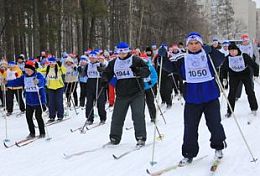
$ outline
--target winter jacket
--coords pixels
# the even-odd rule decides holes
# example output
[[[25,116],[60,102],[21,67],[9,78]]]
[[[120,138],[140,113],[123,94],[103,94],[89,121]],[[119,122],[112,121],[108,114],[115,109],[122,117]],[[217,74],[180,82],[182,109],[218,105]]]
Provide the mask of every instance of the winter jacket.
[[[186,80],[185,65],[185,61],[184,57],[180,59],[179,59],[177,64],[178,66],[179,72],[181,76],[184,81],[184,95],[183,93],[184,98],[187,103],[196,104],[206,103],[214,100],[218,98],[220,94],[219,89],[216,82],[214,78],[211,80],[203,82],[197,83],[187,83]],[[213,78],[215,75],[213,68],[213,65],[211,64],[210,57],[207,55],[210,54],[210,55],[212,59],[212,53],[208,53],[211,50],[205,50],[205,52],[210,73],[210,74]],[[193,55],[200,54],[202,50],[196,53],[188,53],[185,55],[189,54]],[[220,62],[215,63],[213,59],[214,67],[219,67],[219,65],[218,65]]]
[[[144,78],[144,89],[146,90],[151,88],[156,84],[158,80],[158,76],[156,71],[150,60],[144,60],[147,65],[148,65],[150,73],[152,73],[146,78]]]
[[[14,67],[10,68],[7,69],[6,74],[6,79],[7,81],[14,80],[17,78],[21,77],[23,73],[21,69],[16,65]],[[6,87],[9,89],[14,90],[21,89],[24,87],[20,86],[13,86],[7,85]]]
[[[44,87],[45,85],[45,79],[41,73],[35,72],[33,75],[29,76],[25,74],[18,78],[7,82],[7,86],[15,87],[20,86],[24,86],[24,90],[25,96],[26,104],[32,106],[36,106],[40,105],[39,96],[40,94],[41,102],[44,106],[46,103],[46,95]],[[33,80],[35,78],[39,80],[39,82],[37,86],[34,85]],[[38,92],[39,90],[39,94],[38,96]]]
[[[128,55],[126,58],[122,59],[121,58],[117,58],[109,62],[109,63],[102,75],[102,80],[109,82],[115,74],[114,69],[115,64],[117,59],[123,60],[130,59],[128,58],[132,57],[132,66],[139,69],[140,70],[138,76],[138,77],[131,78],[125,79],[118,79],[117,75],[116,91],[116,95],[119,97],[130,97],[140,92],[144,92],[144,85],[143,78],[145,78],[149,76],[150,74],[149,68],[145,63],[143,60],[136,56],[131,56],[133,55],[129,54]]]
[[[229,72],[229,77],[250,77],[251,68],[250,70],[249,65],[253,70],[253,72],[254,76],[258,77],[259,75],[259,65],[254,61],[251,58],[248,54],[243,53],[242,55],[240,51],[239,50],[238,56],[242,56],[245,65],[245,69],[241,71],[236,71],[232,70],[229,64],[229,59],[230,59],[233,57],[229,55],[225,58],[225,60],[221,68],[221,73],[224,79],[227,79],[227,76]]]
[[[61,66],[55,65],[57,66],[53,68],[49,66],[45,67],[46,68],[39,69],[37,70],[46,75],[45,77],[46,79],[46,85],[48,89],[56,90],[60,88],[64,87],[64,84],[62,76],[63,75],[66,73],[66,68],[63,66],[59,67]],[[47,74],[48,67],[49,69],[48,73]],[[56,70],[57,68],[57,72]]]

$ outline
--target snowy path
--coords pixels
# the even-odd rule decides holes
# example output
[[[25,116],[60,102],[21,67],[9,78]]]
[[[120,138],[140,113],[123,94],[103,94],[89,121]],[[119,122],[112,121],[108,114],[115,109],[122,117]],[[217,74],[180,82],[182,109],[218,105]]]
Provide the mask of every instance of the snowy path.
[[[143,176],[147,175],[145,169],[156,170],[175,164],[182,158],[181,153],[181,149],[183,133],[183,107],[180,103],[175,101],[171,110],[165,113],[167,123],[166,126],[160,116],[158,126],[161,133],[165,135],[163,141],[156,143],[155,154],[155,160],[157,164],[151,167],[150,163],[151,159],[152,147],[146,147],[140,150],[130,154],[119,160],[114,160],[111,154],[120,154],[134,147],[136,143],[133,130],[125,130],[125,127],[132,127],[131,112],[129,112],[125,123],[123,135],[120,145],[115,147],[102,149],[69,159],[63,159],[63,153],[72,153],[94,149],[101,146],[109,141],[109,130],[110,126],[111,112],[108,113],[108,119],[105,125],[86,132],[86,134],[81,134],[77,132],[71,134],[70,130],[81,126],[85,120],[84,116],[85,112],[79,109],[80,114],[76,116],[73,111],[70,111],[71,119],[55,125],[48,127],[48,131],[53,140],[47,142],[43,139],[38,140],[33,143],[21,148],[15,147],[7,149],[2,145],[0,147],[0,176],[41,176],[45,175],[52,176],[81,176],[85,175],[90,176]],[[224,152],[224,158],[222,163],[218,169],[216,175],[221,176],[247,176],[260,175],[260,170],[259,161],[256,163],[250,163],[251,158],[235,124],[233,118],[223,119],[223,124],[226,132],[228,148]],[[205,120],[202,118],[199,131],[200,156],[208,155],[209,156],[193,165],[175,170],[163,175],[194,176],[206,176],[210,175],[210,165],[214,152],[209,146],[209,133],[205,124]],[[244,91],[243,97],[237,102],[235,112],[244,133],[253,152],[256,157],[260,157],[260,116],[260,111],[251,125],[247,125],[248,116],[250,116],[250,110]],[[14,115],[8,118],[8,132],[11,142],[21,139],[28,135],[27,124],[24,116],[19,118]],[[148,136],[147,143],[152,142],[154,128],[150,122],[148,113],[146,109],[147,129]],[[0,117],[0,139],[5,139],[4,117]],[[256,95],[259,103],[260,101],[260,86],[256,84]],[[226,111],[226,101],[222,99],[222,116]],[[95,122],[98,123],[99,119],[95,118]]]

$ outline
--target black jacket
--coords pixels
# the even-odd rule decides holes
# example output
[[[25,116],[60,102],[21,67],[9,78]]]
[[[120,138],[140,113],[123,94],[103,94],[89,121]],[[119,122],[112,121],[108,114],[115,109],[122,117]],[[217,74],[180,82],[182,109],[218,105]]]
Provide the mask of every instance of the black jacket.
[[[226,56],[224,62],[221,68],[221,73],[224,79],[227,79],[227,73],[229,73],[229,77],[249,77],[250,75],[250,66],[253,70],[254,74],[254,76],[259,76],[259,65],[251,59],[251,57],[247,54],[243,53],[242,56],[244,60],[246,68],[242,71],[240,72],[236,72],[230,69],[229,66],[228,57],[231,55]],[[242,54],[241,53],[240,51],[238,55]]]
[[[150,74],[149,68],[143,60],[136,56],[133,56],[132,65],[134,67],[138,68],[140,71],[137,78],[122,79],[118,80],[117,79],[116,88],[116,95],[119,97],[129,97],[141,92],[144,92],[144,85],[143,78],[145,78],[149,76]],[[102,77],[103,81],[110,81],[115,74],[114,71],[114,67],[116,59],[115,59],[111,61],[110,61],[108,65],[103,73]],[[129,58],[131,55],[129,54],[125,59]]]

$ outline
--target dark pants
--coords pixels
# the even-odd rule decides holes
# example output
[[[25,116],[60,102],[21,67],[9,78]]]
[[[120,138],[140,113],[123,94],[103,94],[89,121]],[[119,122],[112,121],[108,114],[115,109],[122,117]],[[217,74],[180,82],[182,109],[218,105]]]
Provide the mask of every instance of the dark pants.
[[[240,98],[242,93],[243,84],[242,81],[240,81],[237,87],[236,96],[236,98]],[[250,76],[251,85],[254,91],[254,83],[253,79],[254,73],[252,68],[250,67],[249,66],[250,71],[250,75],[249,78]]]
[[[150,89],[154,89],[152,88],[149,89],[145,90],[145,98],[146,102],[149,112],[151,120],[155,119],[156,117],[156,108],[154,102],[155,97],[153,96],[155,96],[152,91],[155,91]]]
[[[141,92],[131,97],[116,97],[116,99],[113,112],[112,117],[110,132],[110,139],[116,140],[119,143],[121,140],[122,132],[125,119],[129,106],[131,107],[132,116],[133,124],[134,124],[135,136],[136,140],[142,140],[146,141],[146,128],[145,124],[144,105],[145,105],[144,98],[144,94],[145,93]]]
[[[45,134],[45,131],[44,122],[42,118],[42,111],[40,105],[36,106],[34,106],[26,105],[26,118],[28,126],[30,133],[30,134],[34,134],[35,136],[35,129],[33,121],[33,114],[35,111],[35,117],[37,121],[39,129],[39,133],[41,134]]]
[[[252,81],[250,77],[230,77],[229,84],[230,88],[228,96],[228,99],[233,110],[234,111],[235,106],[235,102],[237,90],[239,86],[240,82],[242,82],[245,87],[245,89],[247,96],[248,100],[251,110],[257,110],[258,108],[258,106],[254,90],[252,84],[251,80]],[[228,113],[231,113],[231,111],[229,107],[228,108]]]
[[[162,77],[161,81],[160,92],[161,97],[162,101],[162,102],[166,102],[167,105],[172,105],[172,96],[171,98],[172,90],[172,78],[167,76],[166,77]]]
[[[81,107],[85,107],[85,104],[87,96],[87,89],[86,91],[87,87],[87,83],[80,83],[80,96],[79,101],[80,99],[80,105]]]
[[[56,116],[56,114],[59,119],[63,119],[64,115],[63,97],[63,96],[63,88],[60,88],[55,90],[51,89],[48,89],[49,104],[49,118],[51,119],[55,119]]]
[[[3,89],[2,91],[0,87],[0,97],[1,105],[5,106],[4,105],[4,96]]]
[[[224,141],[226,138],[223,126],[222,126],[221,122],[220,107],[219,101],[218,99],[207,103],[199,104],[190,104],[186,103],[185,105],[184,114],[184,136],[182,148],[182,154],[183,156],[188,158],[192,158],[197,156],[199,150],[198,139],[198,128],[202,114],[203,113],[204,113],[206,120],[206,124],[211,134],[210,143],[211,148],[218,150],[225,148]]]
[[[86,118],[88,118],[88,121],[94,121],[94,110],[92,110],[94,107],[94,103],[96,100],[96,92],[91,91],[87,91],[87,95],[86,112]],[[97,100],[97,104],[98,114],[100,118],[101,121],[106,121],[106,113],[105,109],[106,97],[106,93],[104,89],[102,89],[102,92],[100,94]],[[101,90],[101,89],[99,90],[100,92]]]
[[[14,94],[19,105],[19,109],[22,111],[25,111],[25,106],[22,96],[22,91],[24,90],[20,89],[12,90],[11,89],[7,89],[6,94],[6,100],[7,112],[13,113],[11,112],[13,112],[14,100]]]
[[[71,100],[71,98],[73,95],[75,106],[78,106],[78,101],[77,90],[76,92],[77,88],[77,82],[72,82],[70,83],[65,83],[65,85],[66,89],[65,87],[66,92],[65,92],[66,94],[67,102],[70,102]]]

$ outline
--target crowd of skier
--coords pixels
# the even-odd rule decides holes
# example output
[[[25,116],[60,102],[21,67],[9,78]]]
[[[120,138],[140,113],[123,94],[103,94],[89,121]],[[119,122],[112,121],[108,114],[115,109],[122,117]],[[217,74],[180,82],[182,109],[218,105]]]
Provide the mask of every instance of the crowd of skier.
[[[0,97],[2,107],[1,111],[7,118],[13,114],[15,95],[21,114],[25,113],[29,131],[29,138],[36,138],[35,126],[33,120],[33,115],[38,123],[40,138],[44,138],[46,134],[45,125],[54,122],[57,116],[57,121],[63,121],[66,117],[65,107],[85,110],[86,126],[94,124],[95,108],[100,119],[99,125],[106,124],[108,109],[113,109],[109,136],[111,145],[116,145],[120,143],[122,135],[124,122],[130,106],[137,146],[144,146],[147,138],[145,116],[145,103],[147,106],[151,122],[155,124],[162,112],[157,113],[164,106],[166,110],[172,108],[173,98],[184,99],[184,135],[182,149],[182,154],[184,158],[180,161],[180,165],[185,165],[192,162],[199,152],[198,135],[198,126],[203,113],[205,115],[206,123],[211,134],[210,145],[215,151],[215,156],[219,159],[223,157],[222,151],[226,146],[226,137],[224,129],[221,123],[221,118],[219,96],[225,89],[229,89],[227,100],[227,118],[231,117],[235,110],[235,103],[241,95],[242,85],[244,85],[251,111],[253,116],[257,116],[258,104],[254,89],[254,79],[259,85],[257,78],[259,74],[259,51],[255,49],[247,34],[241,36],[241,45],[227,40],[221,42],[214,38],[210,45],[205,45],[202,36],[196,32],[191,32],[186,36],[185,43],[180,42],[170,45],[163,43],[158,47],[154,44],[141,50],[137,48],[133,49],[125,42],[118,43],[114,51],[98,49],[88,49],[80,56],[73,54],[62,53],[62,58],[57,58],[44,50],[39,57],[26,59],[22,53],[13,61],[8,61],[3,58],[0,62],[0,82],[1,86]],[[44,111],[48,112],[48,121],[44,123],[43,116]]]

